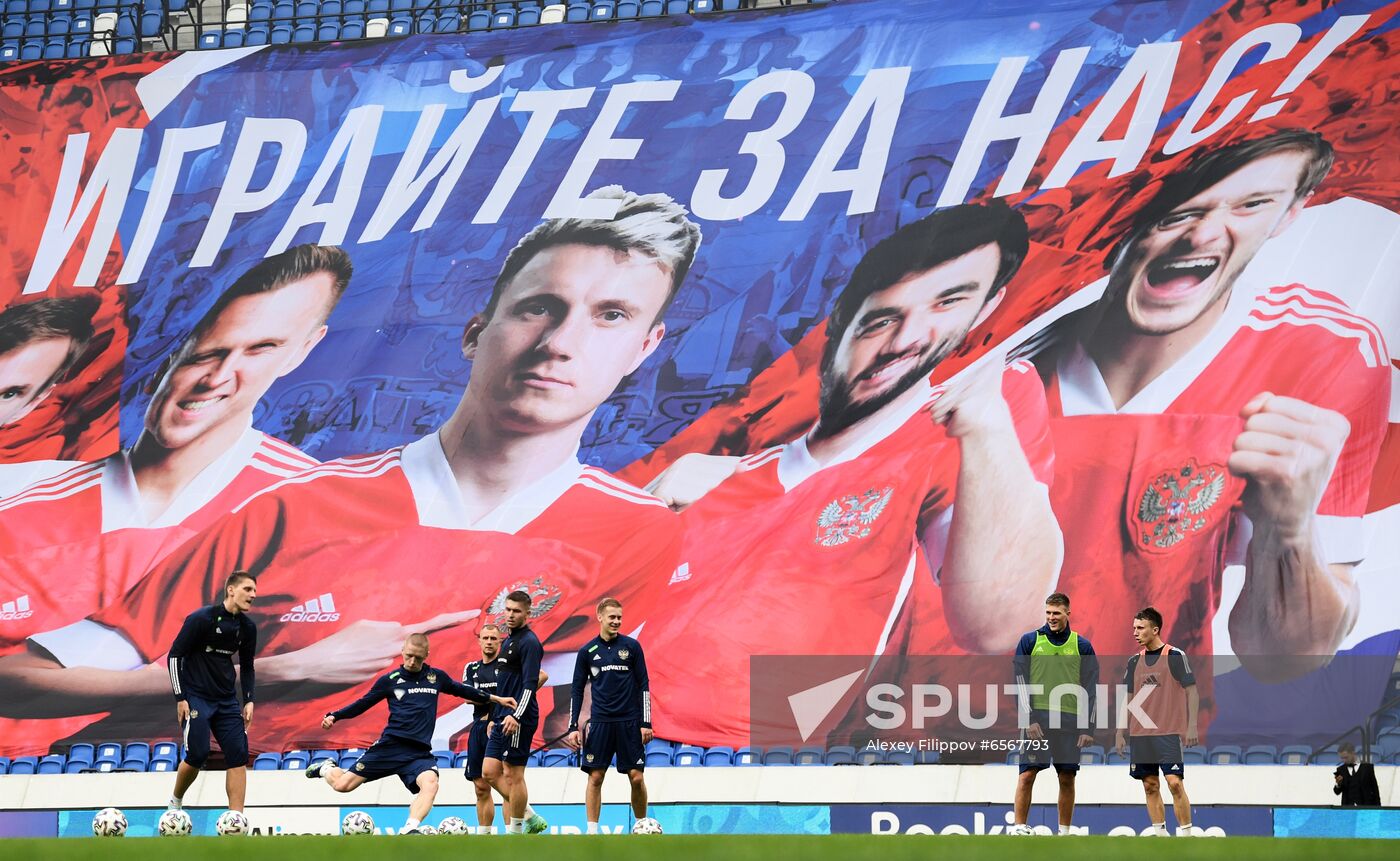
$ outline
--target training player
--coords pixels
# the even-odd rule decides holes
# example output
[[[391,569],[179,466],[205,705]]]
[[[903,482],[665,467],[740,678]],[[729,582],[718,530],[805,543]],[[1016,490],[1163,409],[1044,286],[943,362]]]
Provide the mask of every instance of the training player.
[[[468,758],[464,774],[472,783],[475,791],[478,819],[477,834],[493,834],[495,805],[491,795],[491,784],[486,780],[483,770],[487,741],[492,721],[490,704],[477,704],[473,707],[473,718],[468,733]],[[463,673],[463,683],[489,693],[495,692],[497,685],[498,658],[502,641],[501,627],[493,623],[483,625],[477,637],[482,659],[466,664]],[[527,803],[525,813],[528,831],[543,831],[548,823]],[[541,672],[536,690],[543,688],[548,678],[547,673]]]
[[[435,625],[418,621],[444,612],[438,648],[465,654],[474,638],[469,619],[501,622],[506,594],[521,589],[532,596],[531,624],[546,638],[572,615],[590,612],[598,594],[628,595],[670,575],[677,565],[679,519],[655,498],[575,458],[580,439],[594,412],[656,348],[666,329],[661,317],[687,274],[701,235],[684,208],[663,195],[636,195],[615,186],[592,192],[591,201],[618,208],[612,220],[555,219],[543,222],[509,253],[484,311],[471,319],[463,335],[463,355],[472,361],[471,375],[455,412],[440,430],[405,446],[325,464],[260,494],[173,554],[121,602],[79,626],[104,645],[109,666],[139,667],[161,654],[169,602],[210,590],[209,578],[223,566],[241,565],[259,576],[268,611],[262,637],[265,679],[324,680],[324,666],[364,653],[366,641],[401,623],[426,632]],[[255,746],[308,748],[368,744],[354,729],[314,733],[309,728],[341,694],[327,693],[325,686],[299,685],[261,711]],[[85,678],[61,668],[62,653],[27,682],[51,709],[110,710],[121,697],[94,698]],[[579,625],[550,647],[571,655],[587,629]],[[400,587],[364,599],[366,582],[394,582]],[[312,599],[335,606],[332,612],[306,610]]]
[[[1123,681],[1128,699],[1138,699],[1138,707],[1150,723],[1144,723],[1136,713],[1120,705],[1120,719],[1115,742],[1119,755],[1123,755],[1131,742],[1130,776],[1141,781],[1154,834],[1168,836],[1158,774],[1164,775],[1171,796],[1178,825],[1176,836],[1194,835],[1190,802],[1183,784],[1184,772],[1183,735],[1186,748],[1199,743],[1198,717],[1199,701],[1195,678],[1186,655],[1182,650],[1164,643],[1160,635],[1164,619],[1156,609],[1147,607],[1138,612],[1133,621],[1133,635],[1142,650],[1129,659]],[[1122,717],[1125,713],[1129,738],[1125,739]],[[1134,694],[1145,689],[1151,690],[1139,699]]]
[[[502,706],[493,709],[484,755],[483,773],[486,780],[504,798],[507,833],[541,833],[548,824],[537,814],[527,816],[528,790],[524,776],[532,741],[539,722],[538,687],[543,649],[540,641],[530,625],[532,598],[527,592],[518,590],[507,594],[504,603],[504,620],[509,633],[502,646],[497,669],[497,689],[499,693],[518,701],[508,707]]]
[[[942,386],[930,387],[929,375],[1001,301],[1028,248],[1025,222],[1016,211],[1001,204],[952,206],[900,229],[870,250],[858,264],[827,321],[818,421],[811,431],[789,443],[740,459],[687,455],[652,484],[658,495],[685,512],[684,564],[661,591],[668,612],[648,622],[648,642],[658,689],[666,691],[657,724],[660,735],[702,745],[747,745],[750,738],[750,656],[828,654],[832,631],[842,631],[842,653],[880,654],[1004,653],[1016,644],[1009,624],[1033,625],[1059,571],[1060,535],[1049,506],[1047,489],[1052,459],[1043,390],[1028,363],[984,362]],[[713,625],[714,607],[752,605],[772,608],[761,625]],[[714,707],[717,690],[727,691],[725,708]]]
[[[244,571],[235,571],[226,579],[223,600],[187,615],[169,651],[168,668],[186,753],[177,770],[174,789],[168,807],[180,810],[185,795],[209,756],[211,735],[217,740],[225,760],[228,809],[241,812],[244,808],[248,751],[247,728],[253,717],[255,677],[253,658],[257,643],[257,628],[247,614],[257,594],[257,582]],[[236,678],[233,660],[236,654],[239,665]],[[242,705],[235,687],[241,687]]]
[[[388,701],[389,719],[379,739],[348,769],[341,769],[328,759],[310,763],[305,772],[308,778],[322,778],[336,792],[350,792],[364,783],[395,774],[414,796],[407,820],[400,833],[415,833],[432,808],[439,784],[439,775],[432,747],[440,692],[481,703],[496,703],[506,707],[514,705],[514,700],[489,694],[477,688],[456,682],[449,674],[427,664],[429,641],[427,635],[418,633],[408,636],[403,645],[401,666],[375,680],[369,691],[350,705],[326,714],[321,721],[323,729],[330,729],[336,721],[359,716],[380,701]]]
[[[1058,807],[1060,835],[1072,834],[1076,776],[1079,770],[1080,749],[1093,743],[1094,718],[1100,664],[1089,640],[1070,629],[1070,601],[1067,595],[1057,591],[1045,600],[1045,626],[1023,635],[1017,646],[1013,663],[1017,687],[1030,694],[1022,697],[1021,708],[1027,712],[1026,749],[1022,752],[1014,801],[1014,822],[1009,834],[1032,834],[1028,821],[1033,786],[1038,773],[1053,764],[1059,783]],[[1052,693],[1061,685],[1077,687],[1077,691],[1063,698]]]
[[[599,635],[579,649],[573,674],[569,731],[565,741],[567,746],[581,753],[580,768],[589,775],[585,798],[588,834],[599,834],[602,788],[609,764],[615,762],[617,771],[628,776],[631,787],[631,806],[636,819],[646,818],[648,798],[644,775],[646,746],[652,739],[649,679],[643,651],[638,641],[621,633],[623,610],[621,602],[609,596],[597,604]],[[590,715],[586,733],[580,733],[579,724],[585,689],[592,682]]]
[[[1267,681],[1306,672],[1334,653],[1356,618],[1358,595],[1351,571],[1364,554],[1361,520],[1391,402],[1389,356],[1377,326],[1351,312],[1341,300],[1298,284],[1278,286],[1253,281],[1248,266],[1265,242],[1287,230],[1332,166],[1332,148],[1314,132],[1284,131],[1202,152],[1163,181],[1117,248],[1104,299],[1056,325],[1050,349],[1036,357],[1054,419],[1057,463],[1052,499],[1065,535],[1067,554],[1061,586],[1091,596],[1093,618],[1122,618],[1145,604],[1175,609],[1177,642],[1192,653],[1213,654],[1211,632],[1225,564],[1243,561],[1246,580],[1228,621],[1232,648],[1250,672]],[[1281,662],[1279,655],[1314,656]]]

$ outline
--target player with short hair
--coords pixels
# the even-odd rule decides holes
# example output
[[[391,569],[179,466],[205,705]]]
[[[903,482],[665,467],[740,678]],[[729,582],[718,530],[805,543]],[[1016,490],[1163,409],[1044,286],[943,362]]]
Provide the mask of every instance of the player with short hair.
[[[213,572],[240,564],[260,576],[267,608],[259,667],[263,679],[296,682],[260,711],[254,746],[310,748],[369,744],[353,725],[330,734],[310,728],[344,693],[327,692],[327,685],[358,686],[395,653],[407,632],[436,630],[437,648],[465,654],[474,639],[474,620],[502,622],[506,594],[522,589],[532,596],[530,626],[546,639],[570,618],[587,613],[605,590],[626,600],[676,568],[680,537],[679,520],[658,499],[576,459],[580,440],[595,411],[656,348],[666,331],[662,317],[688,271],[701,235],[684,208],[662,194],[638,195],[614,186],[593,191],[590,199],[617,207],[613,219],[550,219],[528,234],[503,268],[487,308],[466,323],[461,349],[473,368],[456,409],[442,428],[406,445],[324,464],[262,492],[182,547],[121,601],[82,623],[89,635],[103,638],[111,667],[139,667],[160,655],[169,603],[208,588]],[[27,681],[51,710],[121,706],[121,691],[93,692],[92,681],[49,661]],[[570,656],[587,629],[574,625],[549,647]],[[364,600],[363,583],[378,579],[404,584]],[[311,601],[333,612],[307,612]]]
[[[1014,801],[1014,822],[1009,834],[1031,834],[1028,821],[1033,785],[1038,773],[1053,764],[1059,781],[1058,811],[1060,835],[1073,834],[1072,822],[1075,799],[1075,782],[1079,769],[1080,749],[1093,743],[1094,717],[1100,664],[1090,641],[1070,628],[1070,599],[1064,592],[1054,592],[1045,601],[1046,625],[1021,637],[1012,663],[1026,721],[1027,749],[1022,752]],[[1077,686],[1077,691],[1069,697],[1056,696],[1053,691],[1061,685]]]
[[[1227,564],[1244,563],[1245,582],[1228,620],[1232,647],[1250,673],[1266,681],[1302,674],[1332,655],[1357,618],[1359,595],[1351,571],[1364,556],[1362,517],[1387,422],[1391,384],[1390,360],[1379,329],[1336,297],[1299,284],[1269,285],[1251,276],[1250,263],[1267,241],[1289,229],[1333,164],[1332,148],[1319,134],[1291,129],[1200,151],[1160,183],[1114,251],[1104,298],[1057,323],[1035,361],[1045,379],[1057,449],[1052,502],[1064,532],[1067,555],[1060,587],[1091,596],[1094,619],[1123,618],[1141,606],[1180,607],[1175,640],[1192,653],[1213,654],[1212,619],[1221,600],[1221,575]]]
[[[217,739],[226,763],[226,788],[228,809],[241,812],[244,808],[248,751],[247,726],[251,723],[254,707],[255,673],[253,659],[257,644],[257,630],[248,613],[257,595],[257,581],[245,571],[233,571],[226,579],[222,601],[202,608],[186,616],[167,658],[170,682],[177,704],[177,714],[186,753],[178,768],[169,808],[180,809],[187,790],[192,786],[210,753],[210,735]],[[233,660],[236,654],[239,665],[236,679]],[[241,688],[242,702],[240,706],[236,685]]]
[[[623,607],[620,601],[609,596],[597,604],[599,635],[578,650],[572,684],[569,730],[564,743],[581,754],[580,766],[589,776],[585,797],[588,834],[599,834],[602,786],[610,763],[615,762],[617,771],[629,776],[632,811],[637,820],[647,816],[648,795],[644,777],[646,745],[652,740],[650,684],[641,643],[621,633]],[[579,724],[585,689],[591,682],[592,690],[590,715],[586,733],[580,733]]]
[[[437,764],[431,748],[441,692],[479,703],[495,703],[505,707],[514,705],[514,699],[489,694],[478,688],[457,682],[448,674],[425,663],[430,652],[427,634],[415,633],[407,637],[401,651],[402,665],[378,678],[364,695],[349,705],[326,714],[321,721],[324,730],[338,721],[359,716],[380,701],[388,701],[389,718],[378,740],[348,769],[339,768],[332,760],[320,760],[309,765],[305,771],[307,778],[322,779],[336,792],[347,793],[368,782],[395,774],[414,796],[402,834],[415,833],[432,808],[439,786]]]
[[[18,422],[38,406],[82,356],[94,333],[93,318],[101,301],[94,294],[56,298],[45,298],[9,306],[0,312],[0,427]]]
[[[1161,640],[1163,617],[1155,608],[1145,607],[1134,618],[1132,635],[1142,649],[1128,661],[1123,680],[1127,697],[1133,699],[1136,692],[1151,689],[1138,700],[1146,722],[1120,702],[1120,719],[1115,741],[1117,751],[1122,756],[1131,742],[1130,776],[1142,782],[1148,812],[1155,835],[1167,836],[1164,806],[1160,791],[1159,774],[1164,775],[1171,796],[1178,825],[1176,836],[1194,835],[1190,802],[1184,787],[1184,747],[1191,747],[1199,743],[1199,698],[1195,679],[1185,652]],[[1125,715],[1128,734],[1124,733]]]
[[[501,648],[497,677],[497,691],[515,701],[510,707],[498,705],[492,712],[490,729],[484,751],[483,773],[486,780],[504,798],[507,833],[541,833],[547,825],[539,815],[527,816],[528,792],[524,774],[539,717],[537,690],[543,650],[540,640],[530,625],[532,597],[522,589],[506,595],[504,618],[509,633]]]

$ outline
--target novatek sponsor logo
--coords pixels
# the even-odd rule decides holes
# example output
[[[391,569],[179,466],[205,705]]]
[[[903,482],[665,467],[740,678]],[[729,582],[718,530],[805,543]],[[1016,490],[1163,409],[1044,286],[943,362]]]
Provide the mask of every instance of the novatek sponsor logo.
[[[29,595],[21,595],[16,600],[3,603],[0,607],[0,621],[15,621],[28,618],[33,615],[30,606]]]
[[[281,622],[333,622],[339,619],[340,615],[336,609],[332,593],[324,593],[318,597],[297,605],[279,618]]]

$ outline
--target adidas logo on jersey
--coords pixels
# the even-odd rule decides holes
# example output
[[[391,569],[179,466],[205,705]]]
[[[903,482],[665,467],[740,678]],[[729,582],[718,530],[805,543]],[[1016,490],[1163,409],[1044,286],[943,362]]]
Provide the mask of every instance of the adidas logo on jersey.
[[[16,600],[6,602],[0,606],[0,621],[15,621],[29,618],[33,615],[28,595],[21,595]]]
[[[279,617],[281,622],[333,622],[339,619],[340,615],[336,609],[333,597],[330,593],[324,593],[318,597],[292,607],[290,611]]]

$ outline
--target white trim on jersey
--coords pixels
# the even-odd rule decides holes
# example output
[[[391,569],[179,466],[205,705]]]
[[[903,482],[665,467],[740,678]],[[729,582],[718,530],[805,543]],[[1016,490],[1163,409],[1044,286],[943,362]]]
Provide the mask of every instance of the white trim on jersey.
[[[1382,367],[1386,365],[1388,357],[1383,358],[1383,342],[1375,330],[1357,322],[1358,318],[1348,317],[1325,310],[1308,306],[1297,300],[1291,300],[1285,303],[1270,303],[1255,309],[1245,321],[1245,325],[1255,330],[1264,331],[1287,325],[1319,327],[1341,338],[1356,341],[1357,350],[1368,367]]]
[[[182,692],[179,675],[179,658],[171,655],[168,659],[168,670],[173,692],[178,698]]]
[[[64,498],[86,490],[101,481],[103,461],[96,461],[66,471],[60,474],[33,484],[16,494],[0,501],[0,511],[32,502],[49,501]]]
[[[660,500],[594,467],[584,467],[578,478],[577,483],[616,498],[636,504],[658,506],[669,510],[668,506]]]

